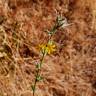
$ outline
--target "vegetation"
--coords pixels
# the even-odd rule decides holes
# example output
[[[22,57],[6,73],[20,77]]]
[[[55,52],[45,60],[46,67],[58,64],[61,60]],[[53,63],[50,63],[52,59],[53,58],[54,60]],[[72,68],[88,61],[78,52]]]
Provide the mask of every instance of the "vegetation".
[[[41,55],[41,58],[39,63],[37,64],[36,65],[35,81],[33,86],[32,84],[33,96],[35,96],[35,94],[36,86],[37,82],[42,80],[42,78],[40,74],[40,72],[44,59],[45,56],[48,55],[49,55],[55,51],[56,51],[56,45],[52,39],[52,37],[60,27],[65,27],[69,25],[66,20],[66,23],[65,20],[67,19],[64,19],[60,16],[58,16],[56,20],[55,24],[51,30],[49,31],[47,31],[47,32],[49,36],[49,38],[46,44],[40,44],[39,47]]]
[[[96,0],[0,0],[0,96],[96,96]]]

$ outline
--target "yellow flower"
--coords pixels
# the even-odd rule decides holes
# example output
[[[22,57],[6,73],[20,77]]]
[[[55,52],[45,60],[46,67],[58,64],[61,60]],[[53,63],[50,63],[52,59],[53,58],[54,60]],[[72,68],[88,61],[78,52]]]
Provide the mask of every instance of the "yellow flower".
[[[40,50],[43,54],[45,51],[45,54],[50,54],[54,52],[55,50],[56,52],[56,45],[51,41],[49,41],[48,44],[40,44],[39,47]]]

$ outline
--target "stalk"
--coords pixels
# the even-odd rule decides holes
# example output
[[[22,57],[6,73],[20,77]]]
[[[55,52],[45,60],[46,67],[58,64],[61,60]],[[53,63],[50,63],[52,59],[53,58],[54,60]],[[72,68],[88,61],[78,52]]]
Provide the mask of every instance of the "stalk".
[[[48,46],[47,46],[49,44],[50,41],[53,41],[51,39],[53,35],[57,32],[58,29],[63,26],[64,27],[68,26],[69,24],[67,22],[66,19],[63,19],[59,16],[56,19],[55,25],[52,28],[50,31],[47,31],[47,33],[48,33],[49,37],[48,41],[47,42],[46,46],[44,48],[43,51],[41,50],[42,51],[42,57],[41,56],[40,63],[39,64],[37,64],[37,66],[36,66],[36,75],[35,75],[35,81],[34,81],[34,85],[32,86],[32,90],[33,90],[33,96],[35,96],[35,92],[36,92],[36,86],[37,86],[37,82],[39,82],[41,80],[40,71],[41,71],[42,64],[43,64],[44,58],[49,53],[47,52],[48,50],[46,49]],[[47,50],[47,51],[46,51]]]

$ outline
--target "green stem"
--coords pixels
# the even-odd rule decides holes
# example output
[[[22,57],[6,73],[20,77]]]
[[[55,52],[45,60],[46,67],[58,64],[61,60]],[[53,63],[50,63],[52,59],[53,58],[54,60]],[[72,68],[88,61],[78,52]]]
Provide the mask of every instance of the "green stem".
[[[39,74],[40,70],[40,68],[38,68],[36,72],[35,82],[34,83],[33,88],[34,86],[33,96],[35,96],[35,91],[37,83],[37,78]],[[45,54],[45,50],[43,54],[43,55],[40,61],[40,66],[41,68],[44,58]]]

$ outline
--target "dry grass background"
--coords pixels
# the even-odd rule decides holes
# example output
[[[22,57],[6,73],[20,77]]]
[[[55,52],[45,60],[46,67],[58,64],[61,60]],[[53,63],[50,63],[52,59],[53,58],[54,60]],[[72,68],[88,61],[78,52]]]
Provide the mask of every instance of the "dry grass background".
[[[56,53],[52,55],[45,58],[44,64],[42,70],[42,74],[44,78],[43,82],[38,83],[37,92],[37,96],[96,96],[96,27],[96,7],[95,9],[96,0],[0,0],[0,96],[32,96],[32,92],[30,87],[34,80],[34,73],[35,63],[40,59],[38,50],[36,50],[36,46],[40,43],[45,41],[47,37],[47,34],[43,31],[46,29],[50,29],[50,28],[54,23],[55,18],[56,20],[56,10],[59,12],[68,19],[68,22],[73,24],[65,29],[59,30],[53,38],[58,46],[58,49]]]

